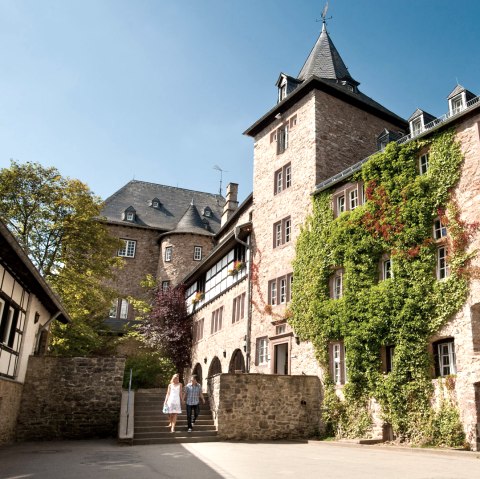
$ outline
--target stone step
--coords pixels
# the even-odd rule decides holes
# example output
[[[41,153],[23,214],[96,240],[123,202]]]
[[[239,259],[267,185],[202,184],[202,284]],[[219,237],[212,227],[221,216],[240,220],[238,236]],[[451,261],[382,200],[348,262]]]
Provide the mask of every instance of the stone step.
[[[134,430],[135,438],[137,434],[148,433],[170,433],[169,428],[167,424],[160,426],[151,426],[153,425],[145,426],[139,426],[135,425]],[[193,430],[196,432],[216,432],[215,426],[214,424],[202,425],[195,423]],[[177,422],[176,427],[177,430],[187,430],[187,424],[178,424]]]
[[[151,420],[160,421],[164,420],[168,421],[169,419],[168,414],[159,413],[153,412],[137,412],[136,410],[134,416],[135,420]],[[212,419],[212,414],[201,414],[196,418],[199,420],[205,420]],[[188,416],[184,413],[177,415],[177,420],[186,420]]]
[[[168,425],[168,419],[156,420],[152,420],[141,418],[143,419],[135,419],[135,426],[139,426],[144,427],[149,425],[158,427],[159,426]],[[213,419],[211,418],[203,419],[197,418],[195,424],[199,426],[204,426],[213,425],[214,423]],[[187,418],[180,418],[175,422],[180,425],[187,425]]]
[[[153,438],[133,439],[133,445],[148,445],[152,444],[187,443],[212,442],[219,442],[218,436],[212,436],[196,437],[192,435],[194,433],[189,433],[182,436],[178,436],[174,437],[175,432],[168,438]]]

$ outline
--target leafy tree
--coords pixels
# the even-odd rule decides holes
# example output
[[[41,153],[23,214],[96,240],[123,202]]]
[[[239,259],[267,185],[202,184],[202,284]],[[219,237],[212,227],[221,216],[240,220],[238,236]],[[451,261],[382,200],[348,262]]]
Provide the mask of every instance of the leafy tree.
[[[159,288],[155,291],[151,310],[147,315],[142,323],[139,327],[139,331],[145,339],[146,343],[150,346],[162,350],[165,355],[171,359],[177,370],[181,374],[184,368],[190,366],[191,354],[192,332],[192,318],[188,316],[185,299],[185,287],[180,285],[166,290]]]
[[[115,254],[119,246],[118,240],[110,236],[104,224],[98,221],[103,203],[79,180],[62,177],[55,167],[44,167],[37,163],[20,164],[12,160],[10,168],[0,169],[0,217],[16,237],[35,265],[61,298],[73,321],[70,325],[54,325],[52,348],[54,353],[67,355],[86,354],[102,350],[105,345],[99,334],[99,326],[116,294],[113,290],[105,286],[105,280],[112,277],[115,267],[121,264]]]

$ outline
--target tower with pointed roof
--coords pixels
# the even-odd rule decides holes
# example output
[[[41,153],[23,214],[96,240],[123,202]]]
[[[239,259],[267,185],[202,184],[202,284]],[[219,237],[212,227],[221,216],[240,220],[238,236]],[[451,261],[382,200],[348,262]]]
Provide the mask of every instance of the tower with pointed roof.
[[[278,103],[246,130],[245,134],[254,139],[253,212],[255,257],[260,263],[253,293],[253,304],[257,305],[252,314],[251,350],[263,338],[268,338],[271,362],[261,364],[252,362],[254,371],[281,374],[321,374],[313,357],[309,357],[304,345],[298,345],[284,315],[291,297],[292,281],[292,263],[295,253],[295,241],[311,209],[311,194],[317,184],[358,162],[376,150],[379,136],[391,132],[398,137],[408,128],[407,122],[361,92],[358,81],[351,74],[329,35],[324,18],[319,36],[296,78],[281,72],[277,81]]]

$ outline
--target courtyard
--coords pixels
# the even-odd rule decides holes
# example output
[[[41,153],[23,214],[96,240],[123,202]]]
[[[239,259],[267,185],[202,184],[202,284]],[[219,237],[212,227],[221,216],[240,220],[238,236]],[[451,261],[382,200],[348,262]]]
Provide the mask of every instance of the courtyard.
[[[259,479],[300,477],[304,479],[314,478],[357,479],[389,478],[430,479],[460,479],[480,476],[480,453],[446,450],[433,450],[402,448],[390,446],[362,446],[355,444],[332,442],[229,442],[157,445],[147,446],[120,446],[113,440],[74,441],[21,443],[0,448],[0,479],[82,479],[86,477],[97,479],[221,479]]]

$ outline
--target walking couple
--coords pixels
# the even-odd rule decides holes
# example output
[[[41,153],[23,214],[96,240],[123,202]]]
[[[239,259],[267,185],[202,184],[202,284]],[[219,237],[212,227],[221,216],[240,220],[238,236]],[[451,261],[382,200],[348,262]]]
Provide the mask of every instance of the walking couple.
[[[181,404],[186,404],[188,428],[188,432],[192,432],[193,425],[198,417],[200,408],[199,404],[200,398],[205,405],[205,400],[199,383],[197,382],[196,375],[191,375],[191,381],[184,389],[179,379],[179,374],[175,374],[172,378],[168,387],[164,405],[168,407],[169,419],[170,420],[169,425],[171,432],[175,432],[175,427],[177,419],[177,415],[181,413]]]

